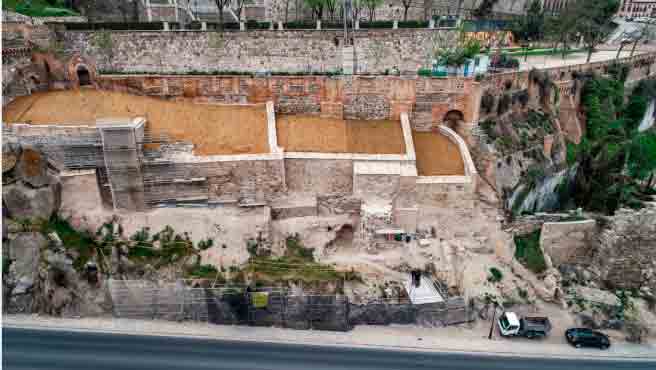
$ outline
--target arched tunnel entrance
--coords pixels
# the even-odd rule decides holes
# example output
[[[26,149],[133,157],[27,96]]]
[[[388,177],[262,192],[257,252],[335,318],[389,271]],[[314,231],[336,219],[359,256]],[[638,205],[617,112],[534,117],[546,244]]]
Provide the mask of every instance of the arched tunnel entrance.
[[[80,65],[77,69],[77,75],[79,83],[79,86],[84,86],[91,85],[91,80],[89,71],[84,67]]]
[[[448,112],[444,116],[443,120],[443,124],[447,126],[449,128],[457,132],[457,130],[460,124],[460,122],[464,122],[464,116],[462,112],[458,110],[452,110]]]

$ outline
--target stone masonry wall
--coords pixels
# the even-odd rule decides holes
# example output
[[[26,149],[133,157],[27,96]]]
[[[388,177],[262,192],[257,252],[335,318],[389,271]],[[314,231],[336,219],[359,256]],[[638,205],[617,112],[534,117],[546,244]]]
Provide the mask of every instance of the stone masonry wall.
[[[547,222],[542,225],[540,240],[540,244],[546,254],[549,256],[554,267],[558,267],[562,264],[575,264],[584,260],[589,254],[593,245],[597,230],[596,223],[594,220],[582,220],[584,221],[564,222]]]
[[[292,72],[320,72],[337,71],[342,68],[343,30],[288,30],[282,31],[252,30],[241,32],[208,32],[194,31],[150,32],[114,31],[110,33],[111,43],[99,43],[95,32],[71,31],[62,32],[66,50],[95,58],[99,70],[109,70],[123,72],[177,73],[199,71],[232,71],[255,72],[262,70]],[[418,68],[429,65],[432,46],[438,33],[456,32],[452,30],[408,29],[362,30],[355,34],[356,55],[359,73],[386,72],[396,66],[402,71],[416,72]]]
[[[349,194],[353,193],[353,165],[351,160],[333,160],[327,159],[323,160],[313,159],[285,159],[285,175],[289,192],[301,192],[323,194],[330,194],[334,193]]]
[[[250,161],[221,161],[202,163],[176,163],[168,165],[144,165],[144,176],[145,180],[157,179],[159,186],[146,188],[146,196],[150,199],[180,199],[195,196],[205,196],[211,201],[233,202],[238,201],[243,201],[245,197],[252,201],[267,201],[285,189],[282,160],[254,160]],[[205,180],[194,183],[185,183],[180,180],[200,179],[205,177]]]
[[[606,226],[601,233],[598,239],[597,252],[592,262],[600,269],[602,280],[611,287],[630,289],[650,289],[652,294],[656,293],[656,204],[652,202],[642,209],[638,210],[622,209],[618,210],[614,216],[608,218]]]

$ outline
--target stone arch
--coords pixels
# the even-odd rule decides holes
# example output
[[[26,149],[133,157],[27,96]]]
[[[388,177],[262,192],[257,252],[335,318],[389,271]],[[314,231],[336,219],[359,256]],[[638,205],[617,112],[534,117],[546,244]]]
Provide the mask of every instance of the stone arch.
[[[91,85],[91,79],[90,74],[88,70],[85,66],[81,65],[78,65],[76,72],[79,85],[80,86],[86,86]]]
[[[71,87],[90,86],[96,86],[96,77],[97,73],[95,64],[93,61],[83,57],[78,54],[75,54],[69,59],[66,67],[68,80]]]
[[[462,111],[458,110],[450,110],[444,115],[443,120],[443,125],[444,125],[455,131],[461,126],[464,121],[464,115]]]

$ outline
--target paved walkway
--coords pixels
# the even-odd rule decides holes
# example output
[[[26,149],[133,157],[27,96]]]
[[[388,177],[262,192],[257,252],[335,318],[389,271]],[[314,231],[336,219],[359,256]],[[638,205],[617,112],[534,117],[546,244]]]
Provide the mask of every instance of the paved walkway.
[[[560,55],[529,56],[527,61],[525,61],[523,56],[516,56],[520,61],[520,70],[529,70],[533,68],[541,69],[575,65],[584,64],[586,63],[587,53],[583,52],[578,52],[567,55],[564,60]],[[591,62],[608,61],[616,58],[617,50],[600,50],[592,54]],[[624,51],[620,54],[620,58],[630,56],[630,51]],[[637,52],[633,55],[637,55],[644,52],[635,51]]]
[[[441,328],[427,328],[401,325],[383,326],[358,326],[350,332],[337,332],[283,329],[279,328],[215,325],[192,322],[149,321],[143,320],[102,318],[64,319],[31,315],[3,315],[3,326],[48,329],[88,331],[98,331],[129,334],[210,338],[243,341],[248,341],[376,348],[386,348],[402,350],[476,353],[492,353],[496,355],[531,356],[537,357],[616,358],[639,358],[656,360],[656,348],[652,345],[636,345],[624,343],[614,343],[610,350],[602,351],[595,349],[577,349],[569,346],[562,337],[557,344],[520,338],[506,339],[495,336],[493,340],[487,340],[487,323],[482,322],[476,328],[464,325]],[[562,333],[553,333],[554,338]]]

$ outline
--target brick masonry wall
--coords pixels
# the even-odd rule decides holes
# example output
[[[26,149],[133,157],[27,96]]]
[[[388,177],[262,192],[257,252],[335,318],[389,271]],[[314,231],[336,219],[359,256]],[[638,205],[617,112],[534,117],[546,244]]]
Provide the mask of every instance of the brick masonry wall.
[[[143,32],[111,31],[111,48],[101,49],[94,32],[68,31],[63,33],[66,51],[79,52],[85,57],[95,59],[99,70],[110,70],[124,72],[176,73],[198,71],[237,71],[256,72],[262,70],[289,72],[321,72],[336,71],[342,69],[343,30],[287,30],[283,31],[254,30],[242,32],[203,32],[199,31]],[[405,29],[361,30],[356,33],[355,42],[359,73],[383,72],[396,66],[402,71],[416,72],[418,68],[429,65],[432,46],[438,32],[456,32],[451,30]]]
[[[152,75],[113,76],[106,75],[97,77],[96,83],[103,89],[177,100],[189,100],[202,103],[262,103],[270,100],[274,101],[276,110],[281,113],[305,113],[350,119],[387,119],[400,120],[400,112],[409,112],[414,129],[429,129],[433,124],[441,122],[447,112],[451,110],[461,110],[466,122],[473,120],[477,104],[472,97],[473,80],[383,76],[342,76],[338,77],[312,76],[287,77],[279,76],[265,77],[235,76],[174,76]]]

